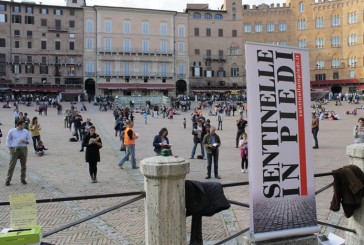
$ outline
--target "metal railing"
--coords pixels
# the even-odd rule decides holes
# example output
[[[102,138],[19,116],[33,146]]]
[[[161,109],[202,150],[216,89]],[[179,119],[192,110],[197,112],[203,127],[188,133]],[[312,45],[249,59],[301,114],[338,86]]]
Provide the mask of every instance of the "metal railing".
[[[98,195],[82,196],[69,197],[44,199],[36,200],[36,203],[44,203],[63,202],[67,201],[88,200],[93,199],[112,198],[116,197],[137,196],[129,200],[121,203],[100,211],[96,213],[62,226],[53,230],[47,232],[43,234],[43,237],[47,237],[54,234],[89,220],[117,209],[125,206],[142,199],[146,196],[145,192],[141,191],[140,192],[136,192],[118,193]],[[225,243],[249,231],[249,227],[248,227],[214,244],[215,245],[220,245]],[[319,225],[332,227],[341,230],[358,234],[355,230],[327,223],[320,221],[316,221]],[[222,188],[226,188],[249,185],[249,181],[244,181],[246,182],[241,182],[222,184]],[[249,208],[249,204],[239,202],[231,200],[228,200],[229,203],[242,207]],[[333,186],[333,183],[331,183],[316,191],[315,195],[319,194]],[[319,177],[332,176],[332,172],[323,173],[315,174],[314,177]],[[11,202],[0,202],[0,206],[9,206]]]

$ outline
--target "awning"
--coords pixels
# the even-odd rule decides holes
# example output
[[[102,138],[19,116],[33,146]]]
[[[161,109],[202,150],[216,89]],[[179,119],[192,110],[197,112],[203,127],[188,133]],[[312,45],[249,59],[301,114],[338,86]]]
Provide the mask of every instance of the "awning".
[[[101,83],[97,84],[98,88],[102,90],[158,90],[175,89],[175,85],[173,84],[136,84],[138,83],[131,84],[127,83],[123,84]]]
[[[364,90],[364,84],[359,84],[361,85],[356,85],[356,89],[359,90]]]
[[[83,93],[83,90],[66,90],[61,93],[65,94],[79,94]]]
[[[14,91],[20,91],[37,92],[60,92],[65,90],[65,88],[63,87],[46,87],[28,86],[18,86],[20,85],[10,88]]]
[[[311,86],[311,91],[329,91],[330,90],[328,86],[317,87],[313,86],[312,88]]]
[[[360,83],[358,79],[339,79],[337,80],[322,80],[311,81],[311,86],[320,85],[347,85]]]

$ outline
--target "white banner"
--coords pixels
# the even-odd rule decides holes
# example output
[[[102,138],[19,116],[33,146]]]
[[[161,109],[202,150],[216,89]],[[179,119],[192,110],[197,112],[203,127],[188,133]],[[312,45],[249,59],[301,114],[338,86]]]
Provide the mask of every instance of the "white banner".
[[[245,47],[246,59],[248,109],[249,161],[250,204],[250,236],[252,240],[259,241],[314,233],[319,231],[317,224],[315,193],[312,153],[312,139],[311,126],[310,97],[309,55],[307,50],[289,47],[282,47],[274,45],[247,43]]]

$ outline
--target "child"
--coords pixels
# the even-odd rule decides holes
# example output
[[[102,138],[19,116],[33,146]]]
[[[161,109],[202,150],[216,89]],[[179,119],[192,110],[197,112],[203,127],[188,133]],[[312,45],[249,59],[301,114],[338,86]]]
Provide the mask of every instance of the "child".
[[[45,148],[45,147],[42,141],[38,141],[37,150],[37,154],[38,156],[42,156],[44,155],[44,151],[49,149]]]
[[[241,150],[240,154],[242,159],[241,164],[242,171],[243,173],[247,173],[248,171],[248,145],[247,134],[245,133],[243,133],[239,142],[239,146]]]
[[[183,126],[185,130],[186,128],[186,124],[187,122],[185,117],[183,120]]]

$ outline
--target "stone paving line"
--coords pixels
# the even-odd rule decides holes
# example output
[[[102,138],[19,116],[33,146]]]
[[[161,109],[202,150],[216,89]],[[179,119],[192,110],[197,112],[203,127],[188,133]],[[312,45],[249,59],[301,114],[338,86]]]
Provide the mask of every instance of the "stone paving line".
[[[84,117],[91,116],[104,142],[104,146],[101,152],[101,162],[99,166],[99,182],[96,186],[89,184],[87,169],[83,154],[78,152],[80,146],[79,143],[65,143],[70,136],[68,129],[63,129],[63,117],[55,115],[55,109],[50,109],[47,117],[40,116],[40,124],[44,125],[42,138],[50,150],[42,159],[33,155],[30,148],[29,152],[28,169],[32,169],[40,174],[41,178],[58,188],[67,196],[131,191],[140,190],[142,177],[139,171],[129,170],[130,164],[126,162],[124,170],[117,169],[116,163],[121,155],[117,148],[120,142],[113,135],[113,118],[111,112],[99,112],[96,108],[90,108],[90,112],[82,113]],[[322,121],[319,133],[320,149],[313,152],[315,173],[324,172],[329,172],[348,163],[348,159],[345,154],[345,147],[352,143],[352,129],[356,122],[358,117],[344,116],[343,111],[350,110],[361,105],[351,105],[343,102],[344,106],[334,106],[332,102],[326,107],[336,110],[343,119],[338,121]],[[168,128],[170,141],[173,145],[173,152],[186,159],[190,157],[192,139],[190,118],[189,113],[183,113],[179,116],[175,116],[174,121],[170,122],[166,119],[148,117],[148,125],[145,126],[141,116],[137,114],[135,129],[141,136],[136,148],[137,162],[144,158],[154,155],[151,144],[154,136],[164,125]],[[240,162],[238,150],[234,148],[235,136],[235,117],[226,117],[223,123],[223,131],[216,131],[222,139],[219,171],[222,178],[221,183],[248,181],[248,175],[240,173]],[[230,235],[249,226],[249,210],[232,205],[231,212],[224,219],[221,213],[210,219],[204,219],[203,234],[208,243],[221,240]],[[322,221],[335,221],[340,225],[345,225],[348,221],[344,218],[330,218],[336,216],[341,217],[339,212],[332,215],[328,209],[332,194],[332,188],[316,196],[318,218]],[[186,178],[196,180],[204,180],[206,169],[206,164],[203,160],[191,159],[191,172]],[[229,199],[248,203],[248,186],[243,187],[226,188],[225,193]],[[12,110],[0,109],[0,121],[4,124],[2,128],[4,136],[0,148],[7,152],[4,145],[4,139],[9,128],[13,125]],[[315,179],[316,190],[332,182],[332,176]],[[37,115],[31,112],[32,108],[21,106],[21,110],[28,111],[31,117]],[[184,116],[188,123],[187,129],[183,129],[182,122]],[[92,211],[92,207],[84,201],[80,204]],[[334,229],[334,233],[344,237],[343,232]],[[0,171],[0,186],[4,176],[4,171]],[[0,168],[7,170],[7,163],[1,163]],[[11,185],[19,185],[15,176]],[[214,228],[219,222],[225,223],[222,227]],[[143,203],[136,206],[141,212],[143,209]],[[216,118],[208,117],[212,120],[212,125],[216,125]],[[204,114],[208,115],[208,110],[204,110]],[[364,114],[360,109],[359,116]],[[143,238],[135,240],[131,241],[142,241]],[[323,227],[322,231],[330,230]],[[125,225],[116,222],[115,225]],[[120,231],[121,227],[115,227]],[[62,178],[58,177],[61,172]],[[224,220],[230,221],[226,224]],[[186,224],[189,226],[189,219]],[[64,104],[65,109],[68,104]]]

